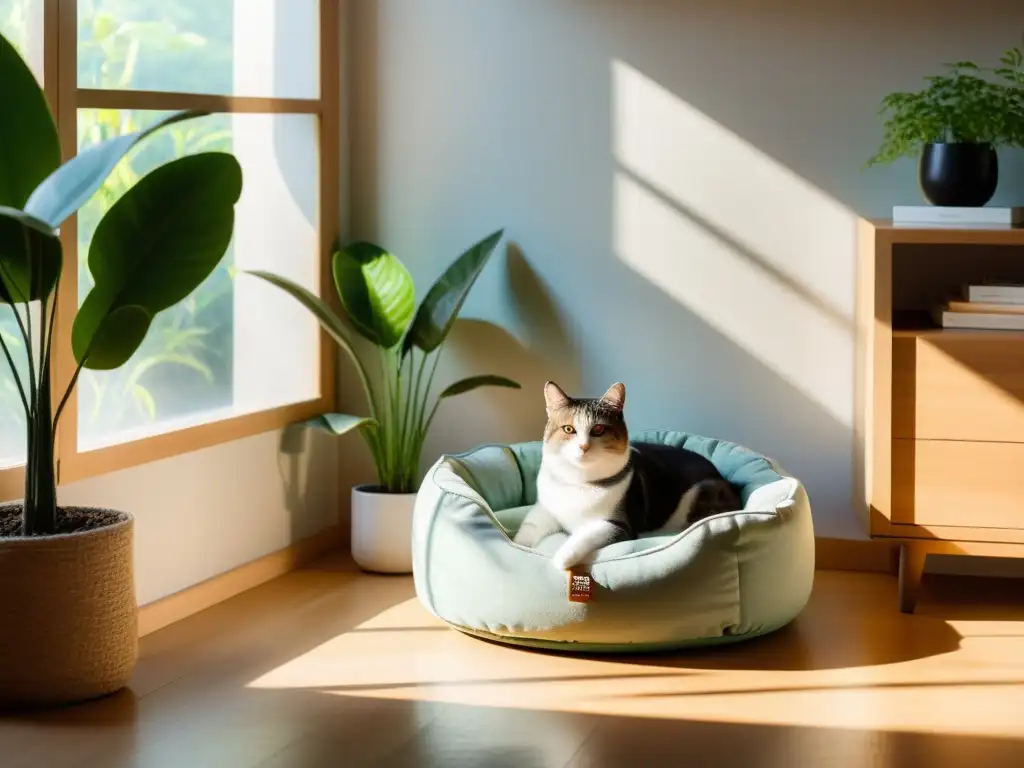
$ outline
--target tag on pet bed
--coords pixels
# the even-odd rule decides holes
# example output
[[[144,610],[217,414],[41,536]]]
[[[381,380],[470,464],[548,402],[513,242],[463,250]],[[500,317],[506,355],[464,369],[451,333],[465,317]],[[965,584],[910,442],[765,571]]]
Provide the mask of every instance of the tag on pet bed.
[[[589,602],[592,592],[592,580],[590,575],[569,570],[568,593],[568,598],[570,602]]]

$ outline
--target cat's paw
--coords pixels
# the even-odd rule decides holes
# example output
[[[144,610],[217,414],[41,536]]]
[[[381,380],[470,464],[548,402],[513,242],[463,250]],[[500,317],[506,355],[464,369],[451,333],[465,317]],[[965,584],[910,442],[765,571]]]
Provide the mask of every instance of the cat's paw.
[[[571,540],[566,542],[556,551],[552,557],[553,565],[560,570],[567,570],[580,564],[585,560],[589,552]]]

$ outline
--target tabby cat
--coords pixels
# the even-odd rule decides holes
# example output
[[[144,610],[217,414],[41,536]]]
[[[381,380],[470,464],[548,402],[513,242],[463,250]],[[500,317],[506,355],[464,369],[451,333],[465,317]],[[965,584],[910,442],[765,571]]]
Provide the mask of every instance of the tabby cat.
[[[585,562],[601,547],[651,531],[678,533],[697,520],[722,512],[741,509],[737,493],[707,458],[685,448],[653,443],[630,443],[624,416],[625,388],[622,383],[613,384],[600,399],[570,398],[556,383],[547,381],[544,390],[548,417],[537,489],[538,499],[514,537],[515,543],[534,548],[547,536],[563,530],[571,535],[553,556],[553,565],[564,570]]]

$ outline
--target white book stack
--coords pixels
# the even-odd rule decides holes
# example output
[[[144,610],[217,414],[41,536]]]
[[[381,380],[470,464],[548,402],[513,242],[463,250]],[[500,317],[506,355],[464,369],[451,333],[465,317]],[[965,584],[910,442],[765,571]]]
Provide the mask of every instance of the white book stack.
[[[899,226],[913,226],[981,228],[1012,228],[1024,226],[1024,206],[1003,207],[893,206],[893,224]]]
[[[1024,284],[994,283],[965,286],[963,300],[951,300],[935,311],[935,319],[943,328],[991,330],[1009,330],[1024,331]]]

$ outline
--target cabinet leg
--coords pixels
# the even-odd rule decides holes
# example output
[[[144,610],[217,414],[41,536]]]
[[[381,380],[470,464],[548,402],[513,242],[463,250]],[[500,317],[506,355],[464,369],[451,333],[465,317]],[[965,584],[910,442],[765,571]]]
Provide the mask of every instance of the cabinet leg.
[[[913,614],[920,589],[927,553],[923,547],[903,543],[900,548],[899,567],[899,607],[901,612]]]

